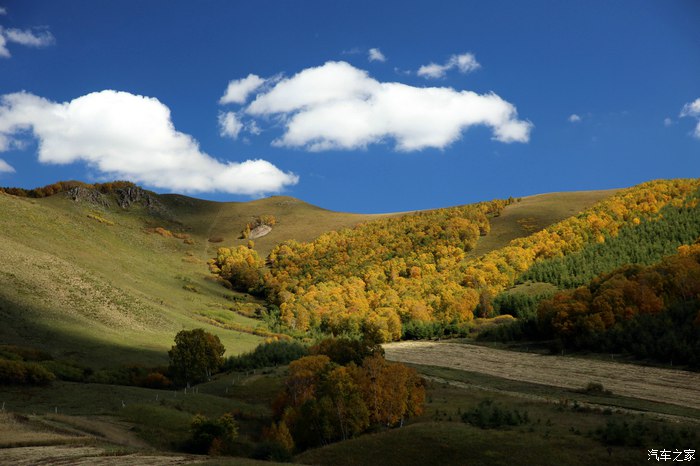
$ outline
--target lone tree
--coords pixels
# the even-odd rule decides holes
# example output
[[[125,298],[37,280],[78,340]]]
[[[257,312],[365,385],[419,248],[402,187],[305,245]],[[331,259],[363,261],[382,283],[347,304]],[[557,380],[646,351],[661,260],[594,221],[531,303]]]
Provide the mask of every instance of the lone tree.
[[[175,338],[175,344],[168,353],[170,361],[169,369],[175,381],[179,384],[188,385],[208,380],[214,372],[220,368],[224,361],[223,356],[225,349],[218,337],[201,329],[179,331]]]

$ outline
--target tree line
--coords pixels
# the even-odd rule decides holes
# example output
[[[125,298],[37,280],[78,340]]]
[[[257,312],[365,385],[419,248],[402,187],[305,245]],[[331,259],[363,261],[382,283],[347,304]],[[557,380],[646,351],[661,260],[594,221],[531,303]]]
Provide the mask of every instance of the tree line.
[[[653,266],[627,265],[594,279],[587,285],[571,290],[561,292],[541,302],[538,309],[538,323],[541,336],[558,338],[564,346],[575,349],[609,352],[626,352],[640,358],[650,358],[666,363],[686,364],[692,367],[700,367],[700,243],[678,247],[678,253],[665,258]]]

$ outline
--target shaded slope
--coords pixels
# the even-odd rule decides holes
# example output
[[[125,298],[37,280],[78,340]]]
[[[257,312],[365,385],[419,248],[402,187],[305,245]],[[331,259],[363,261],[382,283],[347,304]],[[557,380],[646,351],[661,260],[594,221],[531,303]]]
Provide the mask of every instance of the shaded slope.
[[[202,326],[197,314],[208,309],[227,309],[231,304],[221,286],[205,279],[208,275],[204,263],[183,260],[195,245],[186,245],[180,240],[147,233],[144,228],[151,219],[141,211],[98,210],[94,205],[71,201],[60,195],[45,199],[26,199],[0,194],[0,294],[3,324],[0,328],[0,340],[9,343],[31,345],[43,348],[57,356],[68,357],[90,365],[110,365],[128,362],[164,363],[175,333],[184,327]],[[212,328],[207,329],[218,334],[231,353],[253,347],[260,339],[251,335]],[[242,325],[253,327],[259,322],[229,313]]]

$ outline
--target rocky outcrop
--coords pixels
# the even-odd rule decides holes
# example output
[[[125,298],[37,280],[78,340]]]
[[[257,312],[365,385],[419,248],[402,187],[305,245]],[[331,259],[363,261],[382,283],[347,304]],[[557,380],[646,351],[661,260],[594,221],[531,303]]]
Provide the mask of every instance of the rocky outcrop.
[[[249,239],[254,239],[259,238],[266,235],[272,231],[272,227],[268,225],[264,224],[263,224],[256,227],[251,230],[248,236]]]
[[[171,219],[172,215],[166,207],[161,203],[156,194],[136,186],[126,186],[112,191],[111,194],[104,194],[95,188],[78,186],[67,191],[66,196],[76,202],[86,202],[99,207],[110,208],[114,201],[121,209],[129,209],[133,207],[142,207],[146,209],[149,214]]]
[[[99,207],[103,207],[107,208],[111,206],[111,203],[107,196],[101,193],[97,189],[78,186],[72,188],[66,192],[66,196],[72,200],[78,202],[85,202]]]

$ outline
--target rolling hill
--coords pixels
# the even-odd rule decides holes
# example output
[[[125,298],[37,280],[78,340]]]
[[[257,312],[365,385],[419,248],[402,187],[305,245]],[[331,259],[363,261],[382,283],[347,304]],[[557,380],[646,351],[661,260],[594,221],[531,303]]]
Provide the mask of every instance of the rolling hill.
[[[433,213],[366,215],[332,212],[283,195],[246,202],[212,202],[179,195],[157,195],[133,186],[97,195],[87,187],[82,192],[68,191],[37,198],[0,194],[0,315],[4,325],[0,329],[0,340],[5,344],[26,345],[42,349],[57,357],[96,367],[112,367],[130,363],[164,364],[175,333],[184,328],[202,327],[218,335],[231,355],[253,348],[269,332],[261,320],[255,318],[266,303],[251,296],[226,289],[208,270],[207,262],[220,246],[246,245],[240,234],[246,224],[263,215],[273,215],[277,221],[269,234],[255,240],[254,248],[264,258],[279,244],[291,239],[304,245],[328,231],[339,231],[359,224],[372,225],[417,215],[427,218]],[[546,194],[522,198],[503,207],[497,216],[489,217],[490,232],[478,236],[474,248],[465,255],[469,260],[500,250],[511,242],[569,218],[616,194],[617,190]],[[440,215],[455,216],[449,208],[436,211]],[[466,213],[469,205],[454,209]]]
[[[159,208],[153,209],[138,201],[125,208],[120,207],[114,194],[102,196],[97,201],[90,195],[82,195],[75,201],[65,192],[42,198],[19,197],[0,193],[0,328],[0,341],[5,344],[27,345],[43,349],[58,357],[93,366],[113,366],[130,363],[164,364],[175,333],[184,328],[203,327],[219,336],[231,355],[252,348],[262,340],[252,333],[261,322],[230,310],[239,306],[249,314],[260,305],[254,299],[227,290],[212,278],[205,263],[220,245],[247,242],[237,239],[246,222],[261,214],[273,214],[279,220],[272,233],[256,242],[263,252],[281,239],[309,240],[327,229],[345,227],[373,217],[330,212],[288,197],[276,197],[244,203],[219,203],[172,195],[144,194]],[[213,318],[246,332],[231,331],[211,324]],[[219,236],[221,242],[209,242]],[[173,231],[179,238],[168,236]]]

